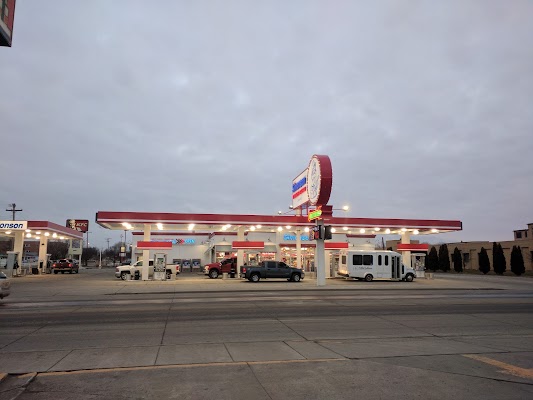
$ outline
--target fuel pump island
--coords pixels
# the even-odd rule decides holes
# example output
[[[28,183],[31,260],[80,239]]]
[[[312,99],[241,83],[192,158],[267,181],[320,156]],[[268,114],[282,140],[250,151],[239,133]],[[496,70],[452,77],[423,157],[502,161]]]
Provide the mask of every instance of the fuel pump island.
[[[83,233],[67,227],[47,221],[0,221],[0,235],[4,238],[9,238],[13,240],[13,250],[7,252],[7,258],[5,267],[6,273],[9,277],[22,274],[23,261],[24,241],[27,240],[38,241],[39,245],[38,250],[37,265],[31,269],[31,273],[36,274],[45,274],[47,266],[51,256],[47,252],[48,240],[83,240]]]
[[[370,241],[380,234],[401,236],[401,243],[398,247],[402,257],[402,263],[407,267],[411,266],[412,254],[425,254],[428,245],[410,242],[411,235],[435,234],[462,230],[462,222],[458,220],[341,217],[333,215],[334,208],[329,203],[332,186],[332,168],[329,155],[313,155],[308,165],[292,182],[292,203],[290,207],[292,215],[286,215],[280,211],[277,215],[149,212],[119,211],[97,211],[95,222],[106,229],[119,230],[130,229],[134,238],[132,249],[133,261],[149,260],[154,269],[143,263],[139,279],[150,280],[151,271],[161,273],[155,266],[160,263],[154,253],[166,255],[171,261],[184,267],[192,259],[190,273],[195,260],[205,265],[231,258],[236,258],[237,269],[246,264],[266,260],[285,261],[284,256],[293,259],[296,267],[312,274],[316,271],[317,286],[325,286],[327,277],[333,277],[335,273],[335,256],[348,249],[375,248]],[[189,271],[188,267],[181,272]]]

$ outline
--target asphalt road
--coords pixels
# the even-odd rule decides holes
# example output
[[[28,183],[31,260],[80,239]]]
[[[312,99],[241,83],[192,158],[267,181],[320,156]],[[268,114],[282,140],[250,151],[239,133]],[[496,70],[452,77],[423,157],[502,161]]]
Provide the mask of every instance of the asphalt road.
[[[113,280],[111,271],[85,271],[76,276],[65,275],[23,278],[14,282],[13,294],[0,304],[0,399],[92,399],[169,398],[192,399],[364,399],[400,398],[443,399],[533,399],[533,279],[515,280],[505,277],[500,281],[485,277],[450,277],[415,283],[411,286],[383,283],[368,285],[334,282],[319,290],[309,281],[301,284],[206,281],[203,277],[182,277],[182,281],[164,285],[156,282],[128,283]]]

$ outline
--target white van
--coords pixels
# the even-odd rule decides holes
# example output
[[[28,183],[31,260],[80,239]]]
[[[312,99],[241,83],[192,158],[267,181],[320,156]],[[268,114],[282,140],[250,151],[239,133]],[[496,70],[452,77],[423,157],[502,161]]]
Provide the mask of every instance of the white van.
[[[405,267],[401,260],[401,255],[397,252],[381,250],[349,250],[340,252],[338,272],[336,274],[346,277],[355,278],[359,280],[363,279],[369,282],[375,279],[404,280],[410,282],[417,276],[413,269]]]

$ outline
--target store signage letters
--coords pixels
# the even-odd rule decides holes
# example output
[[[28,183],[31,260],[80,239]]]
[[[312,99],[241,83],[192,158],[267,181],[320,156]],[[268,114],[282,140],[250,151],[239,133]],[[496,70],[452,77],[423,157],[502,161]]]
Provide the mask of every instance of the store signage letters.
[[[27,225],[27,221],[14,222],[12,221],[0,221],[0,229],[22,230],[26,229]]]
[[[286,241],[295,241],[296,239],[296,235],[286,234],[283,236],[283,240]],[[302,241],[307,241],[309,240],[309,236],[307,235],[301,235],[300,237]]]
[[[187,238],[183,239],[158,239],[157,242],[170,242],[175,245],[175,244],[179,244],[179,245],[183,244],[187,244],[194,245],[196,242],[196,240],[192,238]]]

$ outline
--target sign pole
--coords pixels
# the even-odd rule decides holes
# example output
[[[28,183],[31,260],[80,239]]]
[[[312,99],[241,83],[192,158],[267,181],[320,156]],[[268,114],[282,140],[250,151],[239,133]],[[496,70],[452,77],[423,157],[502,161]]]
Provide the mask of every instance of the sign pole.
[[[323,236],[324,228],[324,223],[322,219],[317,219],[317,226],[320,233],[320,237],[316,241],[316,247],[315,266],[317,273],[317,286],[326,286],[325,267],[325,248]]]

